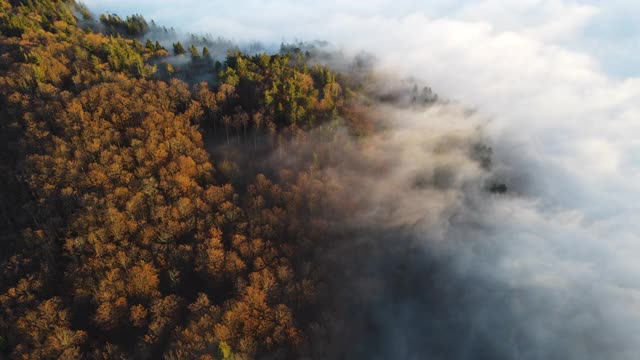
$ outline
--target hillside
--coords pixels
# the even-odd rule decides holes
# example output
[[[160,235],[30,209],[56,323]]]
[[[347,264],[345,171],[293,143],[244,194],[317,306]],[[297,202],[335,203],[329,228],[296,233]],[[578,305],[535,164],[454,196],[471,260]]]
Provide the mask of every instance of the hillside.
[[[104,33],[92,31],[100,27],[81,6],[63,1],[2,1],[0,24],[2,115],[2,275],[0,332],[3,352],[13,358],[116,358],[121,357],[156,358],[162,354],[172,358],[194,358],[200,355],[251,357],[261,354],[294,354],[305,340],[305,309],[313,305],[315,281],[305,261],[306,243],[322,238],[321,227],[310,220],[321,194],[311,163],[297,169],[262,169],[258,158],[267,158],[272,150],[304,135],[304,129],[331,122],[346,113],[346,89],[336,81],[336,75],[323,66],[307,66],[298,53],[248,56],[238,52],[230,54],[220,69],[220,82],[188,84],[158,70],[172,67],[168,52],[127,37],[140,34],[126,29],[117,32],[124,20],[112,20],[111,30]],[[194,55],[180,71],[194,65],[216,74],[206,53]],[[221,144],[229,146],[217,156],[206,150]],[[230,154],[235,147],[243,150],[241,158]]]
[[[316,60],[324,55],[309,44],[283,45],[280,53],[244,53],[228,42],[192,35],[180,40],[176,33],[136,15],[124,19],[112,14],[95,17],[84,7],[71,1],[37,0],[0,0],[0,357],[27,359],[158,359],[322,358],[348,355],[345,333],[353,329],[368,332],[367,291],[352,293],[352,286],[366,276],[365,257],[390,257],[357,241],[365,232],[357,221],[358,210],[370,205],[369,188],[344,171],[346,163],[374,179],[393,166],[383,151],[391,149],[361,142],[384,130],[383,112],[372,111],[372,103],[424,107],[438,100],[428,87],[376,89],[366,65],[356,61],[349,71],[338,72]],[[437,154],[460,153],[483,172],[490,167],[491,150],[471,135],[472,140],[449,138],[436,147]],[[429,175],[419,174],[411,186],[421,190],[446,191],[446,181],[458,181],[443,167]],[[401,249],[393,267],[398,268],[407,249]],[[363,342],[353,350],[362,356]]]

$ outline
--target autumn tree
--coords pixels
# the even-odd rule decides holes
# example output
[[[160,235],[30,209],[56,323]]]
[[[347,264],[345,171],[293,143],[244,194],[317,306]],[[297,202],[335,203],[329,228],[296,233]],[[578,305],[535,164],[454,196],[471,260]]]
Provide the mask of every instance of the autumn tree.
[[[323,315],[316,310],[317,266],[314,255],[334,238],[328,234],[331,218],[343,215],[340,207],[331,208],[332,201],[340,197],[320,169],[341,151],[334,143],[304,143],[312,128],[335,136],[335,123],[341,121],[350,129],[370,129],[366,108],[353,105],[347,97],[351,91],[338,75],[326,66],[308,64],[300,51],[250,55],[231,50],[224,61],[212,64],[209,39],[192,36],[188,43],[192,62],[173,63],[154,33],[175,36],[172,30],[148,23],[139,15],[123,18],[109,13],[94,21],[82,7],[68,0],[0,1],[0,178],[0,358],[226,358],[294,358],[303,356],[310,329]],[[174,55],[187,54],[181,41],[172,45]],[[300,158],[297,164],[282,160],[288,151]],[[147,36],[144,45],[134,39]]]

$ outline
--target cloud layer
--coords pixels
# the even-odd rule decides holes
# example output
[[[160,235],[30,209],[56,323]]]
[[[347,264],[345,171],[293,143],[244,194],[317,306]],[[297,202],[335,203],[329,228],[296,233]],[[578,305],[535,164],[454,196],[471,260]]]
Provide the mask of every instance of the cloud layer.
[[[395,212],[391,220],[406,220],[413,230],[404,233],[408,239],[423,239],[425,254],[440,253],[447,261],[446,279],[452,282],[450,293],[468,295],[458,303],[463,320],[447,322],[444,333],[461,325],[470,351],[455,352],[457,359],[472,358],[478,342],[491,345],[485,354],[488,358],[557,359],[635,359],[640,347],[634,338],[640,331],[640,140],[640,80],[629,67],[637,57],[625,49],[637,39],[639,30],[624,20],[622,9],[638,9],[638,5],[620,0],[601,7],[594,3],[554,0],[505,1],[435,1],[426,6],[420,1],[276,1],[272,2],[244,1],[231,4],[186,0],[177,8],[169,1],[139,1],[134,9],[122,1],[91,1],[89,7],[123,13],[140,12],[165,24],[181,24],[185,30],[202,31],[239,40],[259,40],[275,44],[283,39],[328,40],[348,53],[363,50],[375,55],[380,71],[419,78],[444,97],[477,110],[482,118],[490,119],[485,129],[494,147],[496,173],[510,185],[514,195],[499,198],[470,194],[441,201],[460,215],[453,221],[429,213],[442,210],[423,206],[428,200],[411,195],[402,208],[409,214]],[[426,294],[379,300],[391,304],[389,311],[380,311],[381,322],[389,325],[391,312],[405,309],[388,338],[408,338],[395,343],[408,358],[421,350],[406,332],[428,331],[428,326],[418,326],[413,319],[438,320],[438,315],[415,316],[421,309],[415,303],[427,299]],[[403,180],[404,170],[417,171],[416,154],[408,147],[396,152],[403,167],[368,186],[380,189]],[[435,126],[433,113],[398,113],[393,113],[412,124]],[[480,201],[480,210],[463,201]],[[408,263],[417,271],[425,264]],[[618,19],[624,26],[616,29]],[[407,135],[398,128],[398,136]]]

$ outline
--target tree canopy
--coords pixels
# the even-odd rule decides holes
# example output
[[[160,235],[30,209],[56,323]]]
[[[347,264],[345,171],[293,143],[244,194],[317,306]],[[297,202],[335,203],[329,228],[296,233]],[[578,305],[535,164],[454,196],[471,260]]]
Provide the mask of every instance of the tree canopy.
[[[72,2],[47,0],[17,1],[0,0],[0,48],[1,190],[0,353],[13,358],[252,358],[269,353],[283,358],[303,354],[314,319],[307,310],[314,305],[316,279],[309,264],[309,242],[323,239],[321,195],[327,191],[313,170],[313,163],[298,167],[279,166],[277,172],[256,160],[282,149],[313,127],[334,121],[346,111],[346,93],[336,74],[322,65],[309,65],[294,53],[248,55],[233,50],[221,63],[213,64],[209,48],[188,44],[192,64],[172,64],[164,46],[151,34],[146,20],[138,15],[123,19],[114,14],[101,15],[97,24],[86,9]],[[213,82],[191,81],[195,71],[209,73]],[[172,44],[176,56],[187,52],[180,41]],[[248,156],[232,156],[237,149],[246,149]],[[226,149],[218,152],[207,149],[221,145]],[[144,46],[135,38],[148,36]]]
[[[351,204],[338,200],[344,193],[319,170],[341,161],[339,138],[343,129],[355,138],[372,133],[374,128],[359,81],[309,60],[309,53],[297,46],[284,46],[279,53],[246,54],[226,44],[194,36],[181,41],[169,40],[176,34],[137,15],[124,18],[108,13],[95,20],[85,7],[68,0],[0,0],[0,317],[0,358],[123,359],[228,359],[309,357],[316,347],[310,340],[326,326],[318,299],[324,285],[316,257],[332,244],[350,236],[331,226],[333,220],[348,217]],[[220,43],[229,51],[221,58],[215,50]],[[324,139],[320,145],[306,140],[314,136]],[[425,99],[433,97],[430,89],[424,88]]]

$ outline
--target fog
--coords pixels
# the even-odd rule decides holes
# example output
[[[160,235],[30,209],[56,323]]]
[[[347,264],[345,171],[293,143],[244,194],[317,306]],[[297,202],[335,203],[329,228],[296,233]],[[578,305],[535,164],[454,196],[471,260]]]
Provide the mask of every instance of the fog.
[[[322,345],[318,358],[338,358],[535,359],[633,359],[638,350],[635,335],[640,328],[639,296],[633,255],[638,249],[633,234],[620,233],[601,222],[604,216],[592,214],[593,220],[587,219],[587,209],[557,207],[529,185],[537,175],[523,156],[514,153],[505,161],[494,158],[491,167],[484,167],[475,146],[485,141],[486,121],[454,105],[433,105],[422,111],[384,107],[379,109],[392,126],[382,134],[365,141],[337,167],[328,170],[334,182],[345,188],[344,203],[358,204],[353,214],[339,223],[353,236],[329,252],[328,277],[333,281],[328,300],[329,324],[336,326]],[[487,191],[488,184],[496,180],[505,181],[510,188],[505,195]],[[634,225],[630,224],[624,231],[631,231]]]
[[[640,79],[626,48],[635,41],[610,32],[623,8],[638,6],[618,1],[609,5],[559,0],[452,2],[436,1],[427,5],[411,1],[299,2],[277,1],[264,4],[252,1],[231,5],[191,0],[175,9],[170,1],[140,2],[134,8],[117,1],[110,2],[88,1],[89,7],[127,13],[140,12],[160,23],[188,25],[188,31],[203,31],[237,40],[258,40],[269,44],[291,39],[326,40],[345,53],[355,55],[363,50],[376,56],[376,72],[420,79],[453,103],[420,110],[380,106],[392,127],[381,136],[368,140],[354,157],[371,166],[383,161],[385,172],[354,171],[351,163],[327,170],[336,182],[353,187],[360,207],[347,224],[360,228],[356,239],[327,255],[348,270],[340,281],[350,294],[337,294],[348,305],[335,309],[336,330],[323,335],[329,355],[369,358],[526,359],[635,359],[640,350],[636,337],[640,330],[640,170]],[[466,151],[479,137],[493,148],[492,168],[484,169]],[[506,183],[510,191],[502,195],[486,192],[486,184],[493,179]],[[365,254],[349,266],[339,260],[355,251]],[[365,305],[355,312],[348,306],[366,300]],[[638,29],[621,22],[638,39]],[[606,53],[595,48],[606,43]],[[434,150],[448,143],[443,153]],[[366,271],[352,269],[367,264]]]

